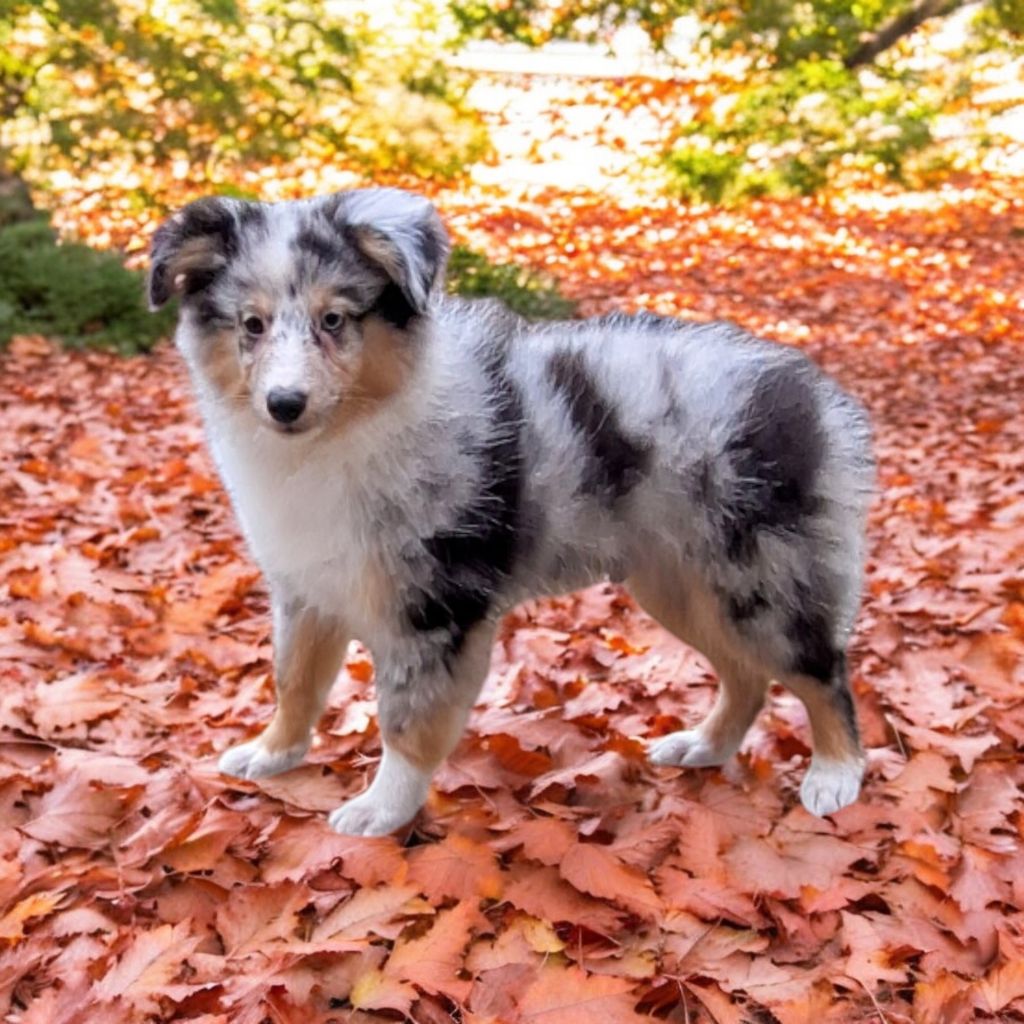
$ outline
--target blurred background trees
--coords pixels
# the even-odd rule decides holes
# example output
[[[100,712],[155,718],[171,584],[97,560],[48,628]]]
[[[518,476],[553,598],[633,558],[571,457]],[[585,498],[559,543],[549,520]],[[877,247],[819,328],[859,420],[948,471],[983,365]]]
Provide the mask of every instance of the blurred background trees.
[[[671,74],[694,82],[688,114],[677,138],[666,138],[666,168],[676,187],[686,195],[718,201],[752,194],[814,191],[843,169],[876,169],[895,178],[941,171],[948,156],[930,150],[942,118],[966,116],[972,95],[1018,47],[1024,27],[1024,0],[801,0],[637,0],[507,0],[500,4],[471,0],[366,4],[342,0],[0,0],[0,161],[40,181],[61,169],[109,161],[206,163],[211,170],[244,159],[285,159],[303,152],[324,160],[338,158],[368,169],[451,176],[487,152],[485,129],[466,98],[470,79],[452,68],[451,53],[469,38],[539,44],[563,37],[603,44],[626,27],[672,60]]]
[[[430,8],[419,4],[404,11],[396,32],[385,22],[373,23],[364,5],[333,0],[67,0],[1,0],[0,5],[0,101],[7,161],[29,169],[42,159],[79,164],[129,154],[133,160],[223,160],[234,156],[283,158],[305,149],[326,156],[339,150],[372,168],[397,166],[415,173],[450,173],[481,155],[485,141],[478,120],[462,101],[464,90],[445,67],[443,41]]]
[[[953,117],[962,123],[944,128],[983,135],[985,127],[970,123],[972,97],[984,86],[998,85],[1011,55],[1019,56],[1024,23],[1024,0],[996,0],[968,3],[963,0],[699,0],[578,0],[555,4],[539,0],[515,0],[498,6],[477,0],[452,0],[452,10],[466,36],[496,40],[514,40],[534,47],[561,38],[601,41],[623,26],[644,32],[653,46],[670,55],[682,75],[695,75],[702,83],[693,93],[693,116],[666,153],[665,166],[677,190],[685,196],[715,202],[765,194],[810,193],[838,174],[861,171],[879,172],[899,181],[934,177],[951,167],[953,150],[935,148],[937,126]],[[1019,81],[1019,63],[1012,70]]]
[[[728,203],[768,194],[804,194],[857,180],[925,185],[981,159],[996,116],[1015,107],[1020,119],[1024,0],[742,0],[502,0],[394,0],[371,5],[343,0],[0,0],[0,262],[0,340],[25,329],[56,332],[69,339],[123,346],[145,329],[132,319],[125,331],[109,330],[111,320],[133,302],[138,280],[120,280],[121,264],[112,257],[100,265],[85,251],[55,254],[55,234],[32,203],[56,211],[72,191],[79,206],[109,203],[111,181],[122,216],[146,227],[183,197],[168,194],[167,182],[244,197],[262,197],[264,184],[305,167],[293,193],[322,190],[322,169],[345,166],[357,177],[411,183],[462,178],[491,153],[486,118],[474,103],[474,76],[463,57],[475,47],[477,68],[508,43],[536,50],[553,41],[574,40],[602,52],[629,46],[638,58],[613,88],[625,106],[646,104],[658,93],[670,110],[654,152],[635,160],[672,195],[693,201]],[[496,268],[468,249],[453,261],[455,287],[472,294],[499,294],[543,316],[563,308],[549,284],[514,267]],[[77,275],[89,278],[103,294],[32,286],[34,279],[65,280]],[[546,73],[560,75],[556,50]],[[62,308],[41,316],[48,302]],[[522,75],[515,88],[532,88]]]

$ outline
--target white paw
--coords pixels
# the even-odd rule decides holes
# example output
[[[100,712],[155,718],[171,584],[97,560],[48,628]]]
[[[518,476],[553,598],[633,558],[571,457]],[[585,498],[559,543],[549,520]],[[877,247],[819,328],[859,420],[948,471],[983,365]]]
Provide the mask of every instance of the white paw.
[[[254,779],[272,776],[289,770],[302,762],[308,748],[304,745],[288,748],[282,751],[268,751],[258,739],[230,748],[222,754],[218,762],[218,770],[223,774],[245,779]]]
[[[723,764],[735,753],[735,748],[712,744],[699,728],[671,733],[651,744],[648,749],[648,758],[651,763],[659,765],[698,767],[718,766]]]
[[[358,836],[383,836],[388,835],[410,822],[419,810],[419,804],[413,807],[391,804],[382,804],[368,793],[364,794],[343,804],[330,814],[329,823],[332,829],[339,833]]]
[[[804,807],[812,814],[821,817],[831,814],[854,802],[859,795],[864,767],[860,759],[840,760],[814,756],[801,786],[801,799]]]

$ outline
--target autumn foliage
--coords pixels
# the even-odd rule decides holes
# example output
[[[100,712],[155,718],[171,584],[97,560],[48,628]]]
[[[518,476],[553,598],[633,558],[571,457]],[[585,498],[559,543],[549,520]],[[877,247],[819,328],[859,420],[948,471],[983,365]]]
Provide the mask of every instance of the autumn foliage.
[[[440,774],[424,815],[409,836],[367,841],[332,834],[324,813],[363,787],[379,752],[369,658],[353,649],[307,766],[256,785],[218,776],[214,754],[257,730],[272,708],[266,589],[246,554],[205,451],[178,360],[168,348],[136,359],[58,351],[41,338],[21,337],[4,357],[0,647],[0,1010],[11,1023],[346,1021],[584,1022],[911,1021],[933,1024],[1024,1018],[1024,775],[1017,752],[1024,741],[1024,432],[1020,343],[1024,209],[1009,189],[981,181],[967,188],[889,198],[868,194],[757,205],[741,214],[611,202],[597,195],[548,193],[513,204],[493,195],[438,194],[455,234],[556,270],[565,291],[588,311],[641,306],[703,318],[720,315],[808,349],[871,407],[881,467],[866,598],[852,652],[854,687],[871,760],[863,800],[826,821],[807,815],[795,792],[808,755],[806,723],[794,699],[776,693],[740,756],[722,770],[654,770],[644,762],[642,741],[698,719],[715,692],[706,664],[664,634],[612,585],[524,606],[504,626],[490,679],[463,744]]]
[[[825,821],[809,816],[796,792],[810,752],[804,713],[792,697],[776,691],[738,757],[721,770],[652,769],[643,758],[645,741],[700,720],[716,691],[706,662],[668,637],[614,585],[521,606],[502,627],[490,677],[463,742],[439,774],[423,816],[401,837],[366,840],[334,835],[325,814],[364,787],[380,754],[369,653],[353,647],[305,766],[257,784],[218,775],[217,754],[260,730],[273,708],[267,589],[246,551],[206,450],[181,364],[169,344],[136,358],[64,350],[42,335],[20,333],[0,356],[0,1018],[7,1024],[317,1024],[397,1021],[521,1024],[803,1024],[1024,1022],[1024,381],[1024,199],[1018,182],[977,173],[935,191],[830,191],[815,199],[761,200],[738,210],[684,205],[643,184],[644,166],[680,98],[673,83],[649,80],[477,90],[497,148],[493,160],[454,185],[413,183],[437,201],[456,240],[496,262],[543,269],[584,315],[619,309],[736,321],[765,336],[804,347],[869,406],[880,467],[864,605],[851,650],[852,680],[870,761],[862,800]],[[97,245],[122,247],[136,266],[163,211],[208,190],[210,182],[159,162],[81,167],[51,199],[56,227]],[[233,167],[236,192],[282,199],[357,183],[352,167],[303,154]],[[460,251],[464,271],[481,290],[519,282]],[[548,311],[563,307],[526,277]]]

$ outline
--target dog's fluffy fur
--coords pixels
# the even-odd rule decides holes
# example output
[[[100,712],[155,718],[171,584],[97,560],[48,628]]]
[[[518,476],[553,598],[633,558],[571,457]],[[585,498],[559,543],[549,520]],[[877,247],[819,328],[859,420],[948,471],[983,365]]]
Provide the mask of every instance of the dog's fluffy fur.
[[[408,823],[423,803],[432,773],[457,743],[486,673],[495,625],[501,615],[526,596],[569,590],[604,577],[625,581],[638,601],[670,631],[708,656],[722,680],[717,703],[703,724],[653,742],[649,756],[657,765],[719,765],[737,750],[774,678],[801,697],[809,713],[815,752],[802,786],[803,804],[815,814],[828,814],[856,799],[864,767],[844,658],[862,583],[865,511],[873,478],[868,426],[862,409],[798,351],[755,339],[733,325],[695,325],[643,314],[534,326],[491,301],[469,303],[442,296],[448,239],[433,206],[414,194],[380,188],[279,205],[206,198],[184,208],[155,235],[149,288],[152,307],[183,295],[177,341],[192,373],[212,450],[253,554],[270,582],[278,708],[263,735],[222,755],[221,771],[250,779],[283,771],[301,762],[350,637],[365,641],[375,658],[384,757],[369,789],[331,814],[331,825],[345,833],[384,834]]]

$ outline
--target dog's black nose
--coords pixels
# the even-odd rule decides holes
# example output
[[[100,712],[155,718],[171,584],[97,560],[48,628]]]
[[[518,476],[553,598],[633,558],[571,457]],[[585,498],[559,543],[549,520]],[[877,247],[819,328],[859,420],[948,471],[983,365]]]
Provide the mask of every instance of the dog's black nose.
[[[273,419],[282,424],[290,424],[296,421],[301,415],[306,407],[307,395],[301,391],[281,388],[274,388],[267,394],[267,409]]]

